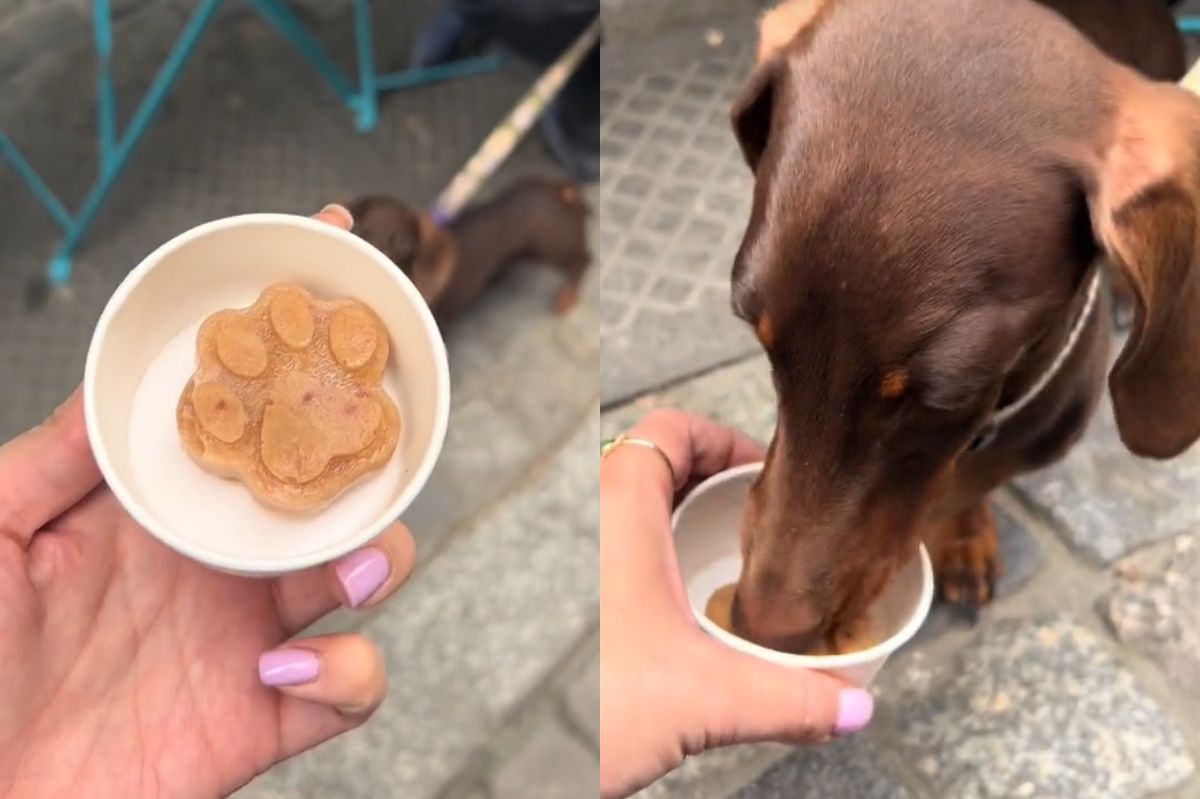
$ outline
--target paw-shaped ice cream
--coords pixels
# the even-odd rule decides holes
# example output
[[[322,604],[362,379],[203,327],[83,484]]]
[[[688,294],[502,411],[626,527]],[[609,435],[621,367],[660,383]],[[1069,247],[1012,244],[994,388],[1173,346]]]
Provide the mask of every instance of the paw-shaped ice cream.
[[[390,352],[386,329],[371,310],[356,300],[319,301],[297,285],[281,283],[266,288],[251,308],[219,311],[204,321],[197,336],[197,370],[184,389],[177,408],[177,423],[185,448],[204,469],[242,481],[263,504],[292,511],[313,511],[326,506],[354,482],[388,462],[399,440],[400,420],[396,406],[380,386]]]

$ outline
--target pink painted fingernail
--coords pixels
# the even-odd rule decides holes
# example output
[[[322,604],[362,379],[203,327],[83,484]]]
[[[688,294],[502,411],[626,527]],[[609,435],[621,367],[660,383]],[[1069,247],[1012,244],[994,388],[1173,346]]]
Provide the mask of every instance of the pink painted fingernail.
[[[351,607],[357,608],[368,600],[386,581],[390,573],[391,567],[388,557],[381,549],[369,547],[346,556],[335,565],[335,572],[345,591]]]
[[[320,665],[317,655],[310,650],[291,648],[285,648],[268,651],[262,654],[259,660],[259,679],[264,685],[274,687],[298,685],[314,681],[318,677]]]
[[[348,229],[352,228],[354,224],[354,220],[352,215],[348,209],[341,205],[336,203],[327,205],[321,209],[320,214],[327,214],[339,216],[343,220],[344,226]]]
[[[861,731],[868,724],[873,714],[874,702],[872,695],[867,691],[859,689],[845,689],[840,692],[838,713],[834,734],[841,736]]]

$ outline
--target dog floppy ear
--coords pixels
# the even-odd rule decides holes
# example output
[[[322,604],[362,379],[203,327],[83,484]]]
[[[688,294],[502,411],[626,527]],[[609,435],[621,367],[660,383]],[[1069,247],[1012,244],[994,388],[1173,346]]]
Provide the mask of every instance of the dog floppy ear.
[[[761,64],[773,58],[801,32],[810,26],[818,15],[828,4],[831,0],[784,0],[762,15],[758,23],[759,33],[756,63]]]
[[[817,18],[828,6],[831,0],[784,0],[760,17],[756,67],[735,102],[731,112],[732,125],[745,159],[753,171],[766,147],[773,112],[773,97],[784,49],[797,40],[802,33],[811,32]]]
[[[430,307],[434,307],[449,284],[457,268],[458,254],[456,245],[451,235],[435,224],[427,213],[422,213],[417,218],[418,237],[415,257],[412,260],[410,276],[415,286]]]
[[[1181,88],[1131,78],[1120,94],[1109,139],[1087,179],[1092,223],[1098,241],[1125,279],[1135,300],[1134,321],[1126,343],[1108,380],[1121,439],[1130,451],[1143,457],[1168,458],[1179,454],[1200,437],[1200,249],[1200,101]]]
[[[771,61],[757,67],[735,101],[731,113],[731,119],[734,133],[746,162],[752,171],[756,169],[766,147],[772,119],[776,63]]]

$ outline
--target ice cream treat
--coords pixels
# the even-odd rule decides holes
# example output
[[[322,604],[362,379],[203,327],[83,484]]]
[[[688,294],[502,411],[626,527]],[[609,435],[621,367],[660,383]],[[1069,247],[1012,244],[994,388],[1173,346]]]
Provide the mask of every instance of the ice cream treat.
[[[278,283],[267,287],[250,308],[217,311],[202,323],[197,336],[197,369],[182,391],[175,416],[185,449],[206,471],[243,482],[261,503],[287,511],[308,512],[324,508],[355,482],[384,465],[396,450],[401,424],[397,407],[380,386],[389,357],[389,335],[376,314],[359,300],[320,301],[296,284]]]

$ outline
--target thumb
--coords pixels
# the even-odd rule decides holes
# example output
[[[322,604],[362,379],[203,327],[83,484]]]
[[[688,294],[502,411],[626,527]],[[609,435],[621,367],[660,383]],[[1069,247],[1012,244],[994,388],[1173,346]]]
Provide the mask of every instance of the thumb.
[[[716,745],[768,741],[796,744],[823,743],[831,737],[847,735],[863,729],[873,716],[874,700],[870,693],[826,674],[774,664],[714,643],[711,652],[715,672],[712,684],[721,687],[710,694],[711,705],[706,725],[709,741]]]

